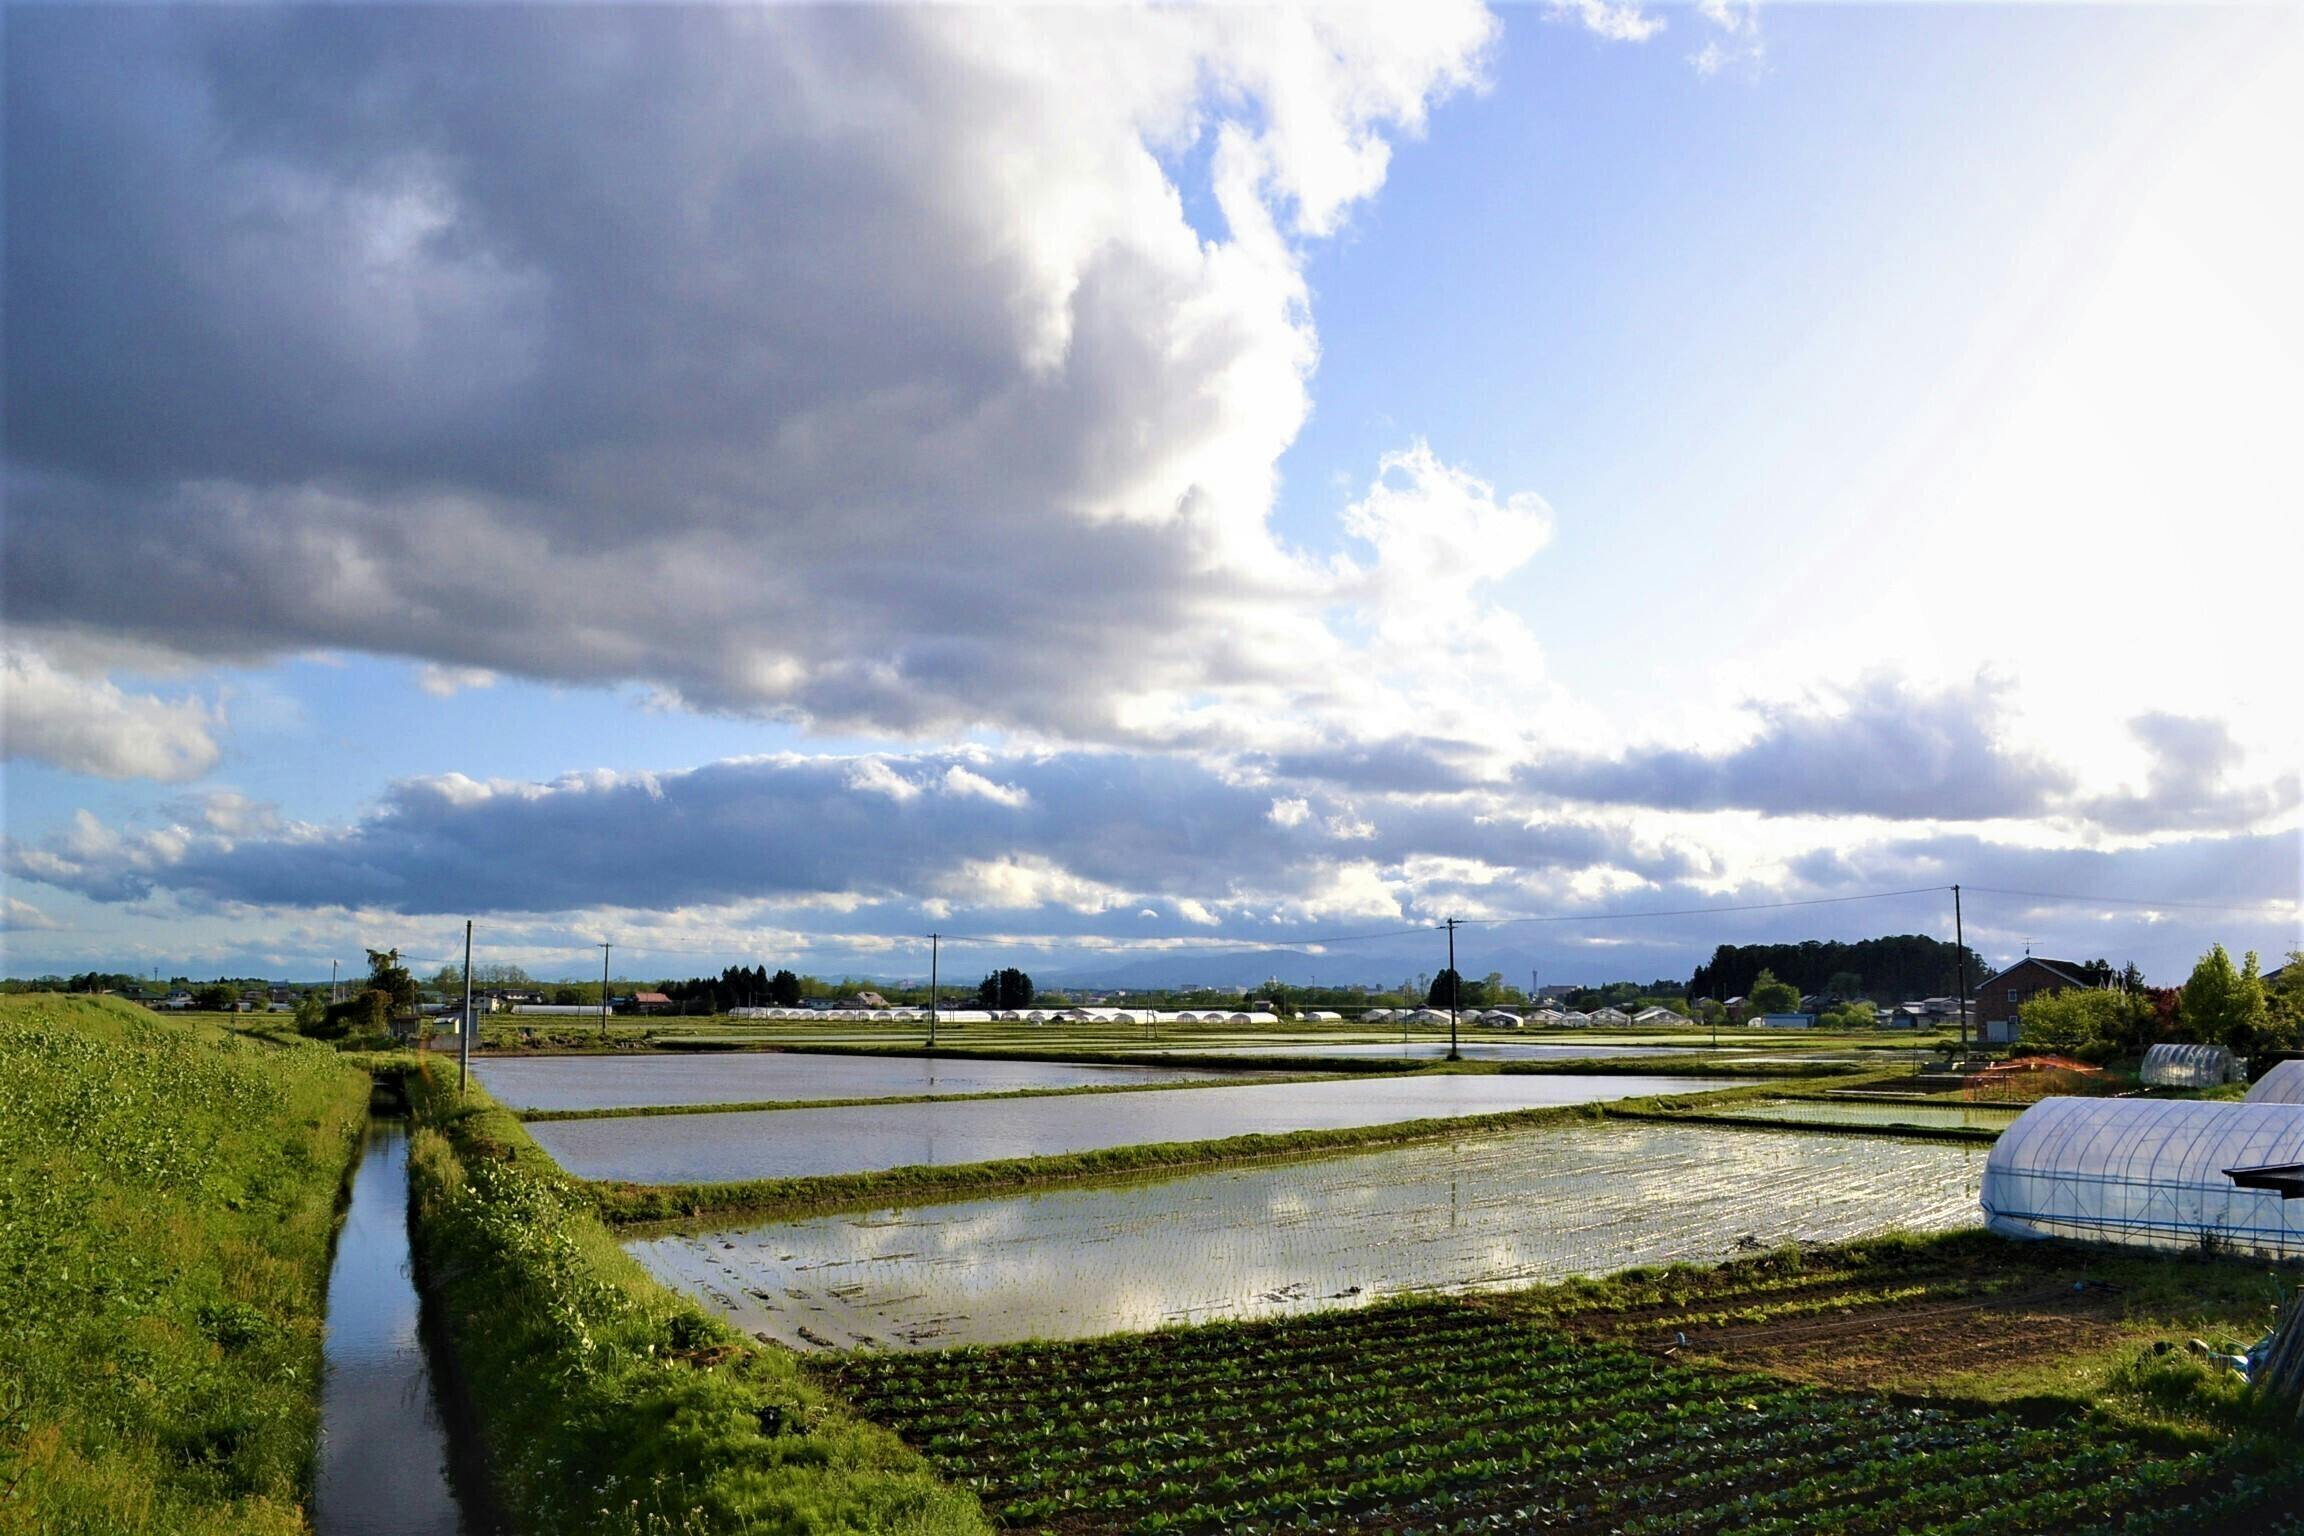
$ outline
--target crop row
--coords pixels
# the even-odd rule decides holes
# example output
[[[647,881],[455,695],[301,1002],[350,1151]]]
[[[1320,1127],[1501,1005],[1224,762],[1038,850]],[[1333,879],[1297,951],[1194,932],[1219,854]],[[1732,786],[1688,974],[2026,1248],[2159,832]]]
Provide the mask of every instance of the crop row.
[[[1621,1347],[1580,1341],[1452,1303],[1422,1302],[1125,1339],[914,1355],[852,1354],[818,1368],[859,1411],[890,1426],[977,1493],[1005,1527],[1142,1533],[1547,1530],[1673,1536],[1728,1530],[1774,1536],[1810,1531],[1868,1533],[2197,1528],[2156,1522],[2169,1510],[2227,1514],[2262,1496],[2225,1452],[2160,1453],[2106,1421],[2081,1414],[2033,1428],[2005,1414],[1900,1408],[1866,1395],[1830,1393],[1769,1378],[1676,1366]]]

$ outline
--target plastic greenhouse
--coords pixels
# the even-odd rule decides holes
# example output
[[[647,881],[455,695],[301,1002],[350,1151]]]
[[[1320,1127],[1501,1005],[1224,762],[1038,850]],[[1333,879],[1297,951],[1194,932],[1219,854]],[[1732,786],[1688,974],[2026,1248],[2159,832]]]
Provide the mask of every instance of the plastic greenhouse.
[[[2235,1060],[2230,1051],[2221,1046],[2183,1043],[2155,1044],[2145,1052],[2140,1075],[2145,1084],[2176,1087],[2211,1087],[2234,1081],[2238,1077]]]
[[[2304,1060],[2287,1060],[2276,1064],[2250,1088],[2246,1098],[2248,1103],[2304,1104]]]
[[[2098,1098],[2049,1098],[2028,1109],[1999,1137],[1987,1159],[1980,1200],[1990,1229],[2008,1236],[2073,1238],[2165,1246],[2194,1246],[2213,1237],[2240,1249],[2304,1255],[2304,1201],[2284,1201],[2276,1191],[2236,1187],[2225,1170],[2304,1163],[2304,1108],[2274,1104]]]

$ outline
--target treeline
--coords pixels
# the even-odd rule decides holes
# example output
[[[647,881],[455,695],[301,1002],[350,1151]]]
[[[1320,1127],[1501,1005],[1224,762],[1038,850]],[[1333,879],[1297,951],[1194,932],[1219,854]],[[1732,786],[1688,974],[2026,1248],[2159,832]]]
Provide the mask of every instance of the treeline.
[[[1794,944],[1722,945],[1690,976],[1686,996],[1721,1000],[1748,995],[1763,970],[1806,994],[1828,994],[1852,1001],[1859,997],[1885,1004],[1931,996],[1953,996],[1959,984],[1961,947],[1927,935],[1901,935],[1851,942],[1810,940]],[[1977,952],[1966,951],[1967,980],[1971,989],[1993,970]],[[2096,961],[2109,979],[2112,967]]]
[[[717,977],[704,977],[662,982],[660,989],[686,1011],[719,1014],[733,1007],[798,1006],[804,995],[803,979],[788,969],[779,969],[771,975],[764,966],[729,966]],[[690,1011],[687,1006],[692,1003],[702,1005]]]

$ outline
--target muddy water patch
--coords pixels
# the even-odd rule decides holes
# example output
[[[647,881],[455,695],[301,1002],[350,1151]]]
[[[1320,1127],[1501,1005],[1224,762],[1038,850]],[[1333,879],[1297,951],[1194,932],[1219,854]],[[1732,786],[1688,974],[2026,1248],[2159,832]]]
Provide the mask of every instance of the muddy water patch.
[[[1746,1102],[1710,1112],[1730,1118],[1885,1129],[1900,1126],[1945,1129],[2005,1130],[2021,1112],[2022,1106],[1965,1103],[1958,1100],[1896,1104],[1863,1101],[1797,1100],[1787,1101]]]
[[[448,1477],[449,1444],[419,1333],[419,1303],[411,1276],[405,1126],[397,1121],[371,1121],[329,1278],[314,1523],[318,1536],[462,1536],[469,1530]]]
[[[1540,1076],[1448,1075],[1214,1086],[1185,1092],[1155,1092],[549,1122],[530,1125],[533,1136],[564,1168],[582,1178],[653,1183],[709,1182],[813,1176],[1075,1153],[1111,1147],[1377,1125],[1431,1118],[1451,1118],[1662,1094],[1696,1094],[1743,1085],[1737,1080],[1640,1075]]]
[[[1404,1292],[1494,1289],[1674,1261],[1708,1262],[1791,1241],[1838,1241],[1892,1229],[1933,1231],[1975,1224],[1984,1148],[1618,1122],[1547,1127],[1364,1153],[1188,1174],[1156,1181],[877,1211],[636,1240],[626,1247],[659,1278],[696,1296],[746,1330],[801,1348],[913,1348],[1065,1337],[1356,1304]]]

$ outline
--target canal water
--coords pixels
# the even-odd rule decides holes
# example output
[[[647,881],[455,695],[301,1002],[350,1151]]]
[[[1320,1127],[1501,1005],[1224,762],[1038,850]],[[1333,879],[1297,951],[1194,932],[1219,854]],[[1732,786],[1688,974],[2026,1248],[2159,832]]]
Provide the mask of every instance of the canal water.
[[[410,1268],[406,1127],[396,1120],[372,1120],[329,1278],[314,1523],[319,1536],[465,1536],[467,1528],[448,1477],[448,1444],[418,1328],[419,1306]]]

